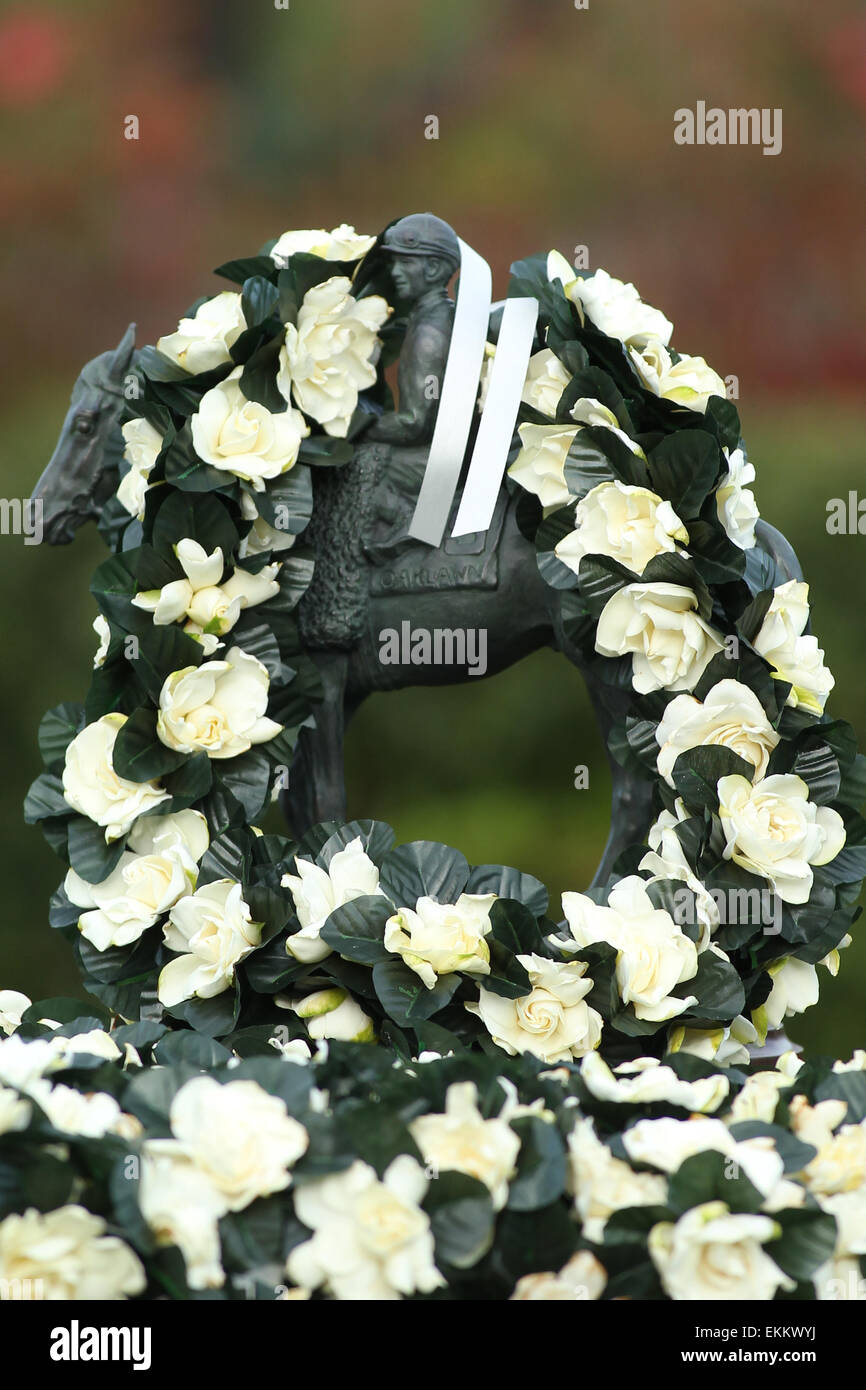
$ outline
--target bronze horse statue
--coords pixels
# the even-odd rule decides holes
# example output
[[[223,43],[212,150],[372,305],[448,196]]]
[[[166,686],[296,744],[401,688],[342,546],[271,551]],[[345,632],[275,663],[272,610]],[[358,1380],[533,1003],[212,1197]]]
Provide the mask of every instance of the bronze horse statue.
[[[631,693],[605,683],[564,630],[560,592],[547,584],[539,573],[535,548],[518,526],[515,496],[502,486],[490,528],[485,533],[446,540],[437,549],[408,537],[403,524],[424,470],[435,411],[420,390],[420,382],[442,367],[453,305],[445,292],[455,268],[456,239],[451,229],[426,214],[397,223],[392,245],[397,289],[414,304],[398,369],[399,408],[377,421],[357,445],[352,461],[340,469],[314,469],[314,511],[306,534],[316,558],[313,582],[301,602],[298,619],[306,647],[321,673],[324,694],[313,727],[302,731],[282,806],[295,837],[319,821],[346,818],[342,748],[347,722],[366,696],[384,690],[465,682],[469,674],[464,665],[381,661],[382,633],[409,627],[430,632],[485,631],[488,675],[496,674],[535,650],[551,646],[582,672],[608,752],[612,779],[611,830],[593,884],[605,883],[620,851],[643,840],[650,824],[652,784],[622,767],[610,754],[610,731],[624,716]],[[117,485],[123,442],[119,428],[126,405],[134,416],[134,328],[132,324],[116,349],[89,362],[80,374],[55,452],[33,494],[43,502],[44,536],[52,544],[67,543],[87,520],[96,519]],[[794,552],[780,532],[760,521],[756,540],[786,578],[803,578]],[[400,227],[413,221],[422,231],[400,246]]]

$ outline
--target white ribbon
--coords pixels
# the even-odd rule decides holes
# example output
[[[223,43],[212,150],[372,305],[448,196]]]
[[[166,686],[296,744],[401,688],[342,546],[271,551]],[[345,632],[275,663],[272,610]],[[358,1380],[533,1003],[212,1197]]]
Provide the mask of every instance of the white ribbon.
[[[441,544],[457,486],[472,423],[487,336],[492,294],[492,277],[489,264],[460,238],[461,265],[451,341],[443,379],[437,416],[426,468],[408,535],[437,548]]]
[[[460,505],[452,532],[454,537],[487,530],[491,523],[513,434],[534,338],[540,302],[533,298],[527,297],[506,300],[484,409]]]

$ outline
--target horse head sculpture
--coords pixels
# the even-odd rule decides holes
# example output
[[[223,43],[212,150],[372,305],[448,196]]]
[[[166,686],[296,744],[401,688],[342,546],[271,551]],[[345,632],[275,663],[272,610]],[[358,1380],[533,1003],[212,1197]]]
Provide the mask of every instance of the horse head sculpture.
[[[119,427],[126,402],[136,395],[135,358],[135,323],[129,325],[115,350],[100,354],[84,366],[72,391],[70,405],[54,452],[32,493],[32,500],[42,505],[44,537],[50,544],[68,544],[83,524],[90,520],[98,520],[105,504],[117,486],[117,467],[124,447]]]

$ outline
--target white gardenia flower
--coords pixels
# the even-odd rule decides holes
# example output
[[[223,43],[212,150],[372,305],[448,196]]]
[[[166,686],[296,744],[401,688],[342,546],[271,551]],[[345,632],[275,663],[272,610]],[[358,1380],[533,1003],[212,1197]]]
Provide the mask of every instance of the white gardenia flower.
[[[603,1022],[600,1014],[585,1002],[585,997],[593,987],[593,981],[585,976],[586,962],[559,963],[531,953],[515,957],[527,970],[531,986],[530,993],[515,999],[505,998],[480,987],[478,1003],[466,1003],[466,1009],[480,1018],[494,1042],[511,1056],[528,1052],[548,1063],[571,1060],[594,1050],[600,1043]]]
[[[27,995],[19,991],[11,990],[0,990],[0,1031],[8,1036],[14,1033],[19,1026],[23,1015],[30,1006],[32,1002]]]
[[[595,640],[596,651],[605,656],[616,657],[631,653],[633,658],[633,687],[640,694],[660,689],[679,691],[692,689],[713,657],[724,648],[719,635],[697,612],[698,601],[694,591],[685,586],[669,583],[633,583],[620,588],[607,602],[599,618]]]
[[[157,724],[157,735],[167,747],[189,754],[203,751],[213,759],[232,758],[246,752],[252,745],[267,742],[281,732],[282,726],[265,716],[269,691],[269,677],[266,667],[256,658],[236,647],[229,651],[224,661],[207,661],[198,667],[188,667],[172,673],[162,686]]]
[[[252,922],[250,910],[242,895],[242,885],[229,879],[219,879],[200,888],[192,895],[181,899],[172,909],[163,930],[166,946],[180,954],[162,969],[157,986],[160,1003],[170,1008],[192,997],[211,998],[233,985],[236,965],[260,944],[262,923]]]
[[[768,966],[767,971],[773,982],[772,990],[762,1006],[755,1011],[763,1031],[781,1028],[786,1018],[796,1015],[817,1004],[819,996],[819,984],[815,965],[792,957],[787,957]]]
[[[570,495],[564,474],[564,466],[571,444],[579,431],[577,426],[553,425],[539,425],[524,423],[517,428],[522,448],[508,470],[508,475],[527,491],[537,496],[545,509],[553,509],[568,502]]]
[[[375,1041],[375,1031],[371,1020],[345,990],[335,987],[314,992],[301,999],[288,1002],[288,1007],[305,1021],[309,1035],[315,1041],[326,1039],[363,1043]]]
[[[784,903],[805,904],[811,894],[814,867],[829,863],[841,852],[846,838],[844,823],[836,810],[810,802],[808,785],[794,774],[772,775],[753,786],[746,778],[734,774],[718,780],[719,813],[726,843],[723,855],[749,872],[766,878]]]
[[[413,1157],[403,1154],[394,1159],[380,1182],[373,1167],[357,1159],[347,1170],[297,1187],[294,1199],[297,1218],[314,1233],[311,1239],[291,1250],[286,1269],[294,1283],[309,1290],[322,1287],[336,1299],[357,1301],[394,1300],[417,1292],[428,1293],[446,1284],[434,1262],[434,1242],[428,1215],[420,1208],[429,1183],[422,1168]]]
[[[651,1104],[659,1102],[677,1105],[692,1112],[701,1114],[718,1110],[730,1093],[730,1081],[722,1074],[700,1078],[690,1082],[678,1077],[671,1067],[662,1064],[655,1058],[647,1057],[620,1064],[612,1071],[598,1054],[590,1054],[581,1063],[581,1076],[588,1089],[597,1099],[617,1104]]]
[[[58,1070],[63,1064],[54,1040],[43,1038],[26,1040],[15,1034],[0,1040],[0,1084],[26,1093],[30,1091],[35,1081],[39,1080],[47,1073]]]
[[[522,1276],[518,1281],[509,1301],[595,1301],[601,1297],[607,1282],[607,1273],[600,1261],[588,1250],[580,1250],[574,1254],[558,1273],[539,1273]]]
[[[490,1190],[495,1211],[501,1210],[507,1202],[509,1181],[515,1174],[521,1139],[502,1116],[485,1120],[478,1108],[478,1093],[475,1082],[452,1083],[447,1089],[444,1114],[425,1114],[410,1122],[409,1129],[421,1153],[428,1171],[432,1170],[435,1177],[446,1171],[462,1172],[483,1182]]]
[[[571,380],[571,375],[564,365],[551,349],[545,348],[530,356],[521,398],[526,403],[543,415],[553,419],[563,392]]]
[[[40,1289],[39,1297],[52,1301],[118,1301],[142,1292],[147,1282],[141,1262],[129,1246],[116,1236],[106,1235],[106,1221],[77,1205],[66,1205],[44,1214],[31,1207],[22,1214],[11,1214],[0,1222],[0,1287],[26,1280]]]
[[[103,1092],[85,1094],[74,1088],[63,1085],[52,1085],[43,1079],[33,1083],[30,1094],[40,1107],[52,1126],[57,1130],[67,1134],[96,1139],[103,1138],[107,1133],[115,1131],[121,1119],[122,1112],[118,1103],[113,1096]]]
[[[688,532],[670,504],[646,488],[611,481],[602,483],[593,488],[577,504],[575,511],[575,529],[556,544],[555,555],[577,574],[585,555],[603,555],[612,557],[637,574],[641,574],[649,561],[657,555],[677,551],[676,541],[688,542]]]
[[[292,1181],[291,1169],[308,1148],[309,1138],[306,1128],[289,1114],[284,1100],[267,1092],[255,1080],[240,1080],[221,1083],[208,1076],[200,1076],[180,1087],[171,1104],[169,1119],[174,1140],[150,1141],[148,1148],[151,1153],[179,1153],[205,1175],[221,1197],[225,1211],[240,1211],[259,1198],[287,1188]]]
[[[93,668],[98,669],[103,666],[108,652],[111,638],[111,632],[109,624],[102,614],[97,614],[92,623],[92,629],[99,639],[99,644],[93,658]]]
[[[682,1013],[697,1001],[695,996],[677,997],[672,994],[676,986],[693,978],[697,972],[697,947],[666,911],[655,907],[648,894],[646,882],[636,874],[619,880],[610,893],[607,907],[598,905],[585,895],[569,892],[562,895],[563,911],[577,949],[604,941],[616,949],[616,979],[620,996],[625,1004],[631,1003],[638,1018],[662,1022]]]
[[[240,384],[242,368],[238,367],[224,380],[205,393],[190,421],[193,443],[197,454],[205,463],[249,482],[256,491],[264,491],[266,482],[290,470],[297,461],[301,442],[309,433],[309,427],[301,413],[290,406],[281,413],[273,413],[264,406],[245,397]]]
[[[377,374],[375,365],[381,346],[378,332],[393,310],[381,296],[372,295],[357,299],[351,294],[351,280],[342,276],[336,276],[308,289],[298,313],[296,325],[287,324],[285,342],[280,351],[277,387],[288,402],[293,400],[306,415],[321,424],[328,435],[345,438],[357,404],[359,391],[375,384]]]
[[[726,747],[755,767],[753,781],[757,783],[765,776],[770,755],[779,742],[779,735],[771,724],[761,703],[749,687],[736,680],[725,679],[713,686],[702,702],[687,694],[679,695],[668,704],[656,729],[656,738],[660,749],[657,761],[658,772],[673,787],[673,767],[680,753],[699,746],[718,745]]]
[[[200,305],[193,317],[181,319],[175,332],[159,338],[156,345],[159,352],[193,375],[209,371],[231,361],[230,347],[247,328],[242,306],[241,292],[225,290]]]
[[[695,895],[694,907],[697,924],[701,927],[701,935],[696,944],[699,953],[706,949],[712,936],[721,924],[718,906],[713,897],[691,869],[675,828],[689,817],[682,799],[677,797],[675,814],[663,809],[650,827],[647,838],[650,851],[639,861],[639,871],[649,871],[652,875],[650,882],[668,879],[683,882]]]
[[[768,1124],[773,1122],[781,1091],[790,1088],[793,1084],[793,1079],[774,1070],[756,1072],[748,1076],[744,1086],[733,1100],[728,1118],[729,1123],[757,1120]]]
[[[32,1107],[30,1102],[20,1097],[16,1091],[0,1085],[0,1138],[5,1134],[22,1131],[28,1127],[32,1116]]]
[[[120,481],[116,495],[122,506],[134,517],[140,520],[144,517],[145,499],[149,484],[148,480],[163,445],[163,437],[145,418],[139,417],[122,424],[121,431],[125,442],[124,457],[130,464],[130,468]]]
[[[781,1228],[770,1217],[759,1214],[731,1214],[725,1202],[713,1201],[694,1208],[683,1215],[675,1224],[659,1223],[649,1233],[649,1251],[666,1292],[673,1300],[716,1301],[771,1301],[779,1289],[794,1290],[796,1283],[783,1273],[763,1247],[781,1234]]]
[[[323,229],[285,231],[278,239],[270,251],[271,258],[279,265],[285,266],[291,256],[298,253],[313,254],[326,260],[348,262],[360,260],[375,245],[376,237],[357,233],[354,227],[344,223],[329,232]]]
[[[672,1053],[680,1051],[723,1066],[748,1066],[750,1062],[749,1045],[759,1042],[759,1034],[752,1022],[740,1014],[727,1027],[715,1029],[688,1028],[682,1025],[670,1028],[668,1035],[667,1050]]]
[[[716,489],[716,501],[718,517],[730,540],[741,549],[747,550],[755,546],[755,527],[760,515],[754,495],[747,485],[755,480],[755,468],[747,459],[742,449],[738,448],[730,452],[725,447],[723,451],[728,464],[728,470]]]
[[[725,381],[701,357],[683,356],[674,364],[665,344],[657,340],[648,340],[640,351],[633,347],[628,348],[633,367],[646,387],[656,395],[699,413],[705,413],[711,396],[726,397]]]
[[[415,909],[401,908],[385,923],[384,944],[387,949],[400,955],[406,965],[420,977],[428,989],[433,989],[439,977],[459,971],[467,974],[488,975],[490,955],[485,938],[491,929],[490,910],[496,899],[496,894],[463,894],[459,895],[456,904],[441,904],[429,897],[419,898]]]
[[[577,1120],[568,1138],[569,1190],[574,1196],[574,1206],[580,1220],[584,1237],[594,1243],[602,1243],[607,1220],[616,1211],[634,1206],[664,1205],[667,1197],[667,1180],[661,1175],[635,1171],[628,1162],[614,1156],[608,1147],[597,1137],[592,1118],[584,1116]]]
[[[620,427],[616,416],[612,410],[596,398],[582,397],[576,401],[569,412],[571,416],[581,427],[588,426],[608,429],[637,457],[645,460],[646,456],[641,447]]]
[[[130,834],[129,847],[110,876],[98,884],[88,884],[70,868],[63,885],[71,903],[88,910],[78,920],[79,931],[99,950],[127,945],[136,940],[182,897],[194,889],[200,860],[210,844],[207,823],[203,814],[190,809],[170,815],[146,817],[137,821]]]
[[[62,782],[65,799],[72,808],[104,828],[107,843],[117,839],[128,831],[137,817],[169,798],[169,793],[152,781],[134,782],[119,776],[113,769],[112,752],[118,734],[128,717],[119,713],[111,713],[88,725],[70,742],[66,751]]]
[[[94,1029],[85,1033],[75,1034],[69,1037],[57,1034],[46,1040],[56,1057],[64,1060],[80,1054],[85,1054],[102,1058],[109,1061],[118,1061],[123,1054],[115,1041],[108,1032],[102,1029]]]
[[[600,331],[625,343],[640,346],[652,338],[658,338],[667,345],[673,332],[673,325],[660,311],[642,302],[634,284],[622,282],[601,269],[588,277],[576,276],[574,268],[559,253],[551,252],[548,260],[547,271],[549,281],[561,280],[565,294]]]
[[[189,538],[183,538],[174,549],[186,577],[172,582],[157,590],[141,591],[131,600],[134,606],[152,614],[154,625],[168,625],[186,618],[185,630],[193,635],[205,633],[222,636],[234,626],[244,609],[269,600],[280,591],[276,576],[280,567],[278,563],[267,565],[256,575],[236,566],[231,577],[221,584],[224,566],[222,549],[218,547],[208,556],[200,544]]]
[[[360,897],[382,895],[378,868],[365,852],[361,838],[357,836],[343,849],[333,855],[327,870],[298,856],[295,861],[296,875],[284,874],[280,885],[290,890],[301,930],[289,936],[286,942],[286,953],[305,963],[314,963],[331,954],[331,947],[320,938],[321,929],[333,911]]]
[[[650,1165],[668,1174],[675,1173],[687,1159],[704,1152],[716,1152],[733,1161],[746,1177],[765,1198],[774,1193],[783,1177],[784,1163],[770,1136],[762,1136],[736,1141],[723,1120],[694,1115],[685,1121],[671,1117],[640,1120],[623,1133],[623,1143],[632,1162]]]
[[[829,694],[835,686],[835,679],[824,663],[824,653],[814,636],[803,634],[809,621],[808,583],[792,580],[775,588],[772,602],[754,642],[755,649],[772,665],[774,678],[792,685],[785,703],[794,708],[801,706],[815,715],[822,714]]]
[[[218,1221],[227,1211],[224,1199],[205,1172],[178,1152],[152,1151],[154,1140],[145,1144],[142,1154],[138,1201],[143,1217],[160,1246],[176,1245],[183,1255],[188,1286],[194,1290],[222,1287],[226,1279],[222,1265]],[[165,1146],[172,1141],[154,1141]]]

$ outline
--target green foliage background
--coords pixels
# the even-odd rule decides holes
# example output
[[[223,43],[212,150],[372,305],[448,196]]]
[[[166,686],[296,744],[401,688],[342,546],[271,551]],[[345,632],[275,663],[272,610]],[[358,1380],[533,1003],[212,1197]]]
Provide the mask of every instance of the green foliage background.
[[[866,407],[862,400],[864,283],[857,271],[866,201],[859,166],[866,91],[866,34],[854,3],[836,0],[817,15],[805,0],[768,0],[759,16],[676,1],[536,5],[501,0],[410,6],[390,0],[293,1],[287,13],[267,4],[151,1],[146,11],[83,0],[72,11],[61,3],[0,7],[0,183],[8,213],[0,241],[0,288],[6,332],[0,336],[0,489],[6,497],[26,497],[53,448],[74,378],[84,361],[116,342],[130,317],[138,319],[140,344],[170,330],[191,299],[218,286],[207,270],[285,228],[350,222],[373,232],[398,213],[432,206],[492,261],[500,293],[509,261],[534,250],[588,244],[592,261],[634,282],[677,324],[675,343],[740,378],[739,405],[763,514],[793,541],[810,582],[815,626],[838,682],[830,708],[866,738],[865,537],[826,534],[826,502],[862,485]],[[587,884],[607,835],[609,779],[588,699],[577,674],[546,651],[499,677],[434,692],[419,690],[372,698],[357,716],[348,740],[349,814],[386,818],[403,838],[436,838],[455,844],[474,862],[508,862],[543,877],[555,894]],[[0,782],[0,984],[40,996],[78,992],[68,948],[49,931],[46,908],[61,871],[38,831],[23,826],[20,803],[39,766],[34,733],[45,708],[84,696],[94,644],[89,578],[104,552],[92,526],[69,548],[24,546],[20,537],[0,536],[0,728],[5,774]],[[776,160],[751,149],[680,150],[672,144],[673,111],[700,98],[723,105],[784,106],[786,147]],[[812,1050],[845,1053],[866,1041],[866,926],[833,981],[822,971],[822,1002],[790,1030]],[[140,114],[140,141],[123,142],[123,117]],[[438,143],[422,137],[428,112],[441,119]],[[589,790],[574,790],[577,764],[589,767]]]

